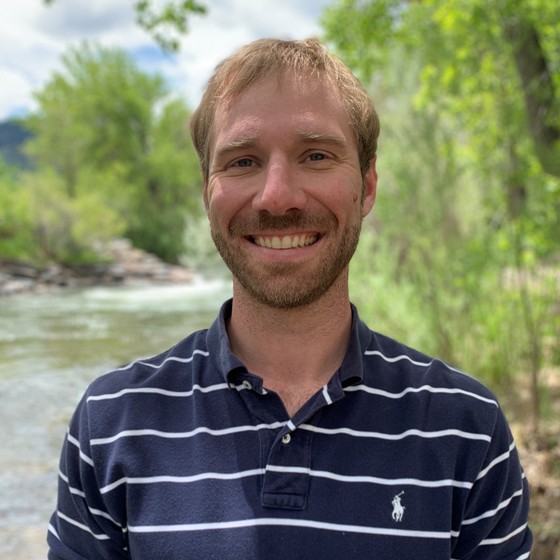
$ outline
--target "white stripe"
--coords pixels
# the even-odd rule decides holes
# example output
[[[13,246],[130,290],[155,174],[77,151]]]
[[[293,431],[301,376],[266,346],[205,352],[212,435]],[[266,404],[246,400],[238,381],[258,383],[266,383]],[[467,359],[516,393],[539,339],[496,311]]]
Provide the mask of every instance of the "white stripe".
[[[189,476],[170,476],[166,475],[147,477],[124,477],[100,489],[101,494],[107,493],[119,486],[123,484],[141,484],[166,483],[187,483],[196,482],[202,480],[234,480],[264,474],[265,470],[261,468],[231,473],[207,472]]]
[[[87,398],[87,402],[94,401],[98,401],[118,398],[126,394],[142,393],[149,394],[158,394],[173,397],[191,397],[196,390],[202,393],[207,393],[220,390],[229,389],[229,385],[225,383],[218,384],[206,387],[202,387],[198,385],[194,385],[192,389],[188,391],[174,391],[153,387],[132,388],[124,389],[115,393],[104,394],[91,396]]]
[[[66,483],[70,493],[79,496],[85,500],[86,496],[84,492],[74,487],[70,486],[68,477],[59,470],[58,474],[62,480]],[[86,506],[93,515],[97,515],[105,518],[109,520],[117,526],[122,529],[122,525],[115,520],[107,513],[101,510],[89,507],[86,503]]]
[[[287,426],[290,431],[292,431],[296,430],[296,427],[290,419],[287,423]]]
[[[484,469],[478,475],[476,480],[483,478],[493,467],[502,462],[510,457],[511,452],[515,447],[515,442],[512,442],[508,450],[508,451],[497,457]]]
[[[398,393],[393,393],[361,384],[360,385],[350,386],[343,389],[347,392],[362,391],[367,393],[381,396],[393,399],[399,399],[409,393],[416,393],[426,391],[432,393],[457,394],[462,394],[493,405],[497,407],[498,403],[494,400],[489,398],[483,397],[475,393],[456,388],[449,388],[435,387],[428,385],[424,385],[420,387],[409,387]]]
[[[379,351],[375,350],[367,350],[363,353],[366,355],[373,355],[381,357],[385,361],[392,363],[404,360],[408,361],[415,365],[426,367],[430,366],[434,360],[427,362],[421,362],[413,360],[409,356],[405,355],[400,355],[393,357],[389,357],[385,355]]]
[[[83,498],[85,498],[85,493],[82,491],[74,487],[70,486],[68,477],[63,473],[59,469],[58,473],[59,477],[65,482],[68,487],[70,493],[79,496]]]
[[[334,480],[342,482],[378,484],[387,486],[400,485],[406,485],[430,488],[451,487],[470,489],[474,485],[469,482],[457,481],[450,479],[432,480],[434,481],[409,478],[388,479],[379,477],[355,475],[343,475],[326,471],[319,471],[301,467],[292,467],[269,465],[264,469],[255,469],[231,473],[207,472],[189,476],[174,476],[164,475],[148,477],[124,477],[100,489],[101,494],[105,494],[124,484],[186,483],[190,483],[205,480],[235,480],[248,477],[264,475],[266,471],[272,472],[306,474],[310,476]]]
[[[53,525],[49,523],[48,526],[48,531],[52,533],[59,541],[60,539],[60,538],[56,530]]]
[[[209,523],[144,526],[129,526],[129,532],[135,533],[174,532],[195,531],[222,530],[261,526],[278,526],[311,528],[334,531],[378,535],[387,535],[405,537],[440,539],[449,539],[449,532],[407,530],[331,523],[310,520],[277,518],[256,518],[252,519]]]
[[[85,499],[85,493],[82,491],[74,487],[73,487],[68,484],[68,488],[70,493],[78,496]]]
[[[450,370],[465,376],[466,377],[470,377],[462,371],[453,367],[446,363],[440,360],[432,360],[425,362],[416,361],[406,355],[400,355],[393,357],[389,357],[385,355],[379,351],[375,350],[366,350],[363,355],[375,355],[381,357],[385,361],[392,363],[399,361],[406,360],[410,362],[415,365],[423,367],[428,367],[432,365],[436,361],[442,364],[446,368]]]
[[[524,531],[527,527],[527,522],[521,526],[507,535],[503,537],[499,538],[487,539],[480,542],[480,545],[492,545],[499,544],[503,543],[520,533]]]
[[[446,487],[448,486],[460,488],[471,489],[474,484],[470,482],[457,481],[450,479],[432,480],[425,480],[410,478],[404,478],[392,479],[362,475],[343,475],[326,471],[322,471],[314,470],[302,467],[291,467],[272,465],[268,465],[266,470],[275,472],[308,474],[310,476],[329,479],[343,482],[358,483],[368,483],[392,486],[395,485],[407,485],[432,488]]]
[[[483,519],[494,516],[499,510],[503,509],[509,505],[514,498],[519,497],[523,495],[523,488],[514,493],[511,497],[503,501],[499,504],[497,508],[485,512],[478,517],[466,519],[462,523],[463,526],[473,524]]]
[[[94,515],[102,517],[112,522],[113,524],[122,529],[122,525],[115,520],[107,513],[101,510],[89,507],[88,506],[88,510]]]
[[[516,560],[525,560],[529,558],[530,556],[530,552],[528,552],[518,557]]]
[[[79,449],[79,455],[82,460],[88,464],[93,467],[94,463],[92,459],[88,456],[81,450],[79,441],[75,438],[68,432],[67,433],[67,441]]]
[[[99,540],[109,540],[110,536],[103,534],[96,534],[92,532],[90,528],[83,524],[76,521],[65,515],[59,511],[57,511],[57,516],[62,519],[68,523],[77,527],[90,534],[94,537]]]
[[[333,435],[338,434],[343,434],[358,437],[374,438],[386,440],[400,440],[407,437],[416,436],[427,439],[454,436],[466,439],[489,441],[492,439],[487,435],[461,431],[456,429],[448,429],[430,432],[423,431],[415,429],[410,429],[398,434],[391,434],[376,432],[360,431],[347,428],[332,428],[334,429],[323,428],[307,424],[302,424],[299,428],[318,433]]]
[[[331,405],[333,402],[328,392],[327,385],[325,385],[322,390],[323,396],[325,400],[328,405]]]
[[[108,444],[125,437],[152,436],[174,439],[177,438],[189,438],[197,435],[203,433],[215,436],[219,436],[251,431],[258,431],[262,429],[276,429],[285,426],[287,422],[276,422],[271,424],[245,425],[222,429],[212,429],[205,427],[200,427],[188,432],[167,432],[151,429],[125,430],[107,438],[97,438],[90,441],[90,446]]]
[[[192,354],[190,358],[181,358],[174,356],[168,357],[159,364],[154,364],[141,360],[134,361],[127,365],[116,369],[113,371],[124,371],[129,369],[133,367],[134,365],[139,364],[156,369],[158,369],[163,366],[166,362],[171,361],[182,363],[187,363],[191,362],[196,354],[203,355],[201,356],[207,357],[209,356],[209,352],[201,350],[195,349]]]

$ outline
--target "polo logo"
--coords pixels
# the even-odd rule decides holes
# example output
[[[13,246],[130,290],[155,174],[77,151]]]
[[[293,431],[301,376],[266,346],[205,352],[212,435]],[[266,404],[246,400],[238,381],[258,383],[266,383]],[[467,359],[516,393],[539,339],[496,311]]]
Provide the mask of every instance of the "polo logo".
[[[403,491],[396,495],[395,495],[392,501],[393,510],[392,515],[393,520],[397,522],[401,522],[403,518],[404,514],[405,507],[403,506],[401,500],[401,496],[405,493]]]

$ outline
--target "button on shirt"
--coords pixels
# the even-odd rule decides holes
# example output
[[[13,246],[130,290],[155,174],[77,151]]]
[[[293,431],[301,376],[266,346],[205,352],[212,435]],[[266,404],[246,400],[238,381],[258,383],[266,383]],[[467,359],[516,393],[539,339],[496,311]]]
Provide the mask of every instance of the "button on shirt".
[[[138,361],[99,378],[88,388],[72,420],[61,457],[58,504],[49,527],[50,560],[129,558],[137,560],[200,558],[257,559],[335,558],[416,559],[528,559],[532,536],[527,527],[528,489],[508,426],[494,396],[473,378],[368,329],[353,307],[352,336],[341,369],[290,419],[278,395],[271,391],[231,352],[225,326],[232,302],[226,302],[211,329],[196,332],[165,353],[150,359]]]

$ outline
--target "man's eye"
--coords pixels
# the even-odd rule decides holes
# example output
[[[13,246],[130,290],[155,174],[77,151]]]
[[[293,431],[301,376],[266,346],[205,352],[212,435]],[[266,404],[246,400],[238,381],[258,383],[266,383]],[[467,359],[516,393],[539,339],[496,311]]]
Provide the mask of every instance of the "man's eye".
[[[248,158],[242,158],[237,160],[233,163],[233,167],[251,167],[253,164],[253,160],[252,160]]]
[[[313,153],[309,155],[309,160],[312,161],[321,161],[325,159],[327,159],[326,158],[325,154],[321,153]]]

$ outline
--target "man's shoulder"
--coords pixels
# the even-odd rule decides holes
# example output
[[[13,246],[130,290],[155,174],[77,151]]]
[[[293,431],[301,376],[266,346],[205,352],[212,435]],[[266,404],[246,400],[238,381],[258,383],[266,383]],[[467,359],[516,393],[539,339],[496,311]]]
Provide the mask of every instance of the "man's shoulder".
[[[193,373],[202,367],[207,366],[208,358],[210,354],[207,343],[207,329],[194,332],[168,349],[154,356],[138,359],[108,372],[95,379],[90,385],[87,392],[89,398],[104,394],[130,389],[140,390],[145,387],[159,387],[170,390],[182,388],[193,382]]]
[[[385,335],[372,331],[372,336],[370,344],[364,353],[364,370],[371,380],[377,382],[380,378],[391,384],[402,386],[403,390],[408,387],[414,389],[424,388],[428,389],[433,388],[442,391],[449,391],[449,394],[459,393],[463,391],[476,395],[484,401],[495,403],[497,398],[482,382],[470,373],[465,372],[440,358],[431,356],[398,341]],[[371,376],[377,377],[376,381]]]

